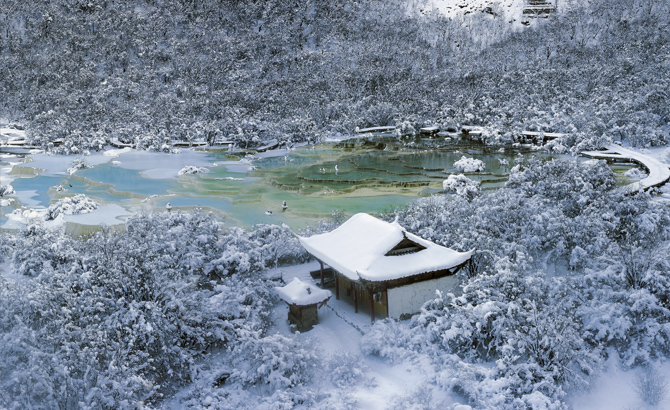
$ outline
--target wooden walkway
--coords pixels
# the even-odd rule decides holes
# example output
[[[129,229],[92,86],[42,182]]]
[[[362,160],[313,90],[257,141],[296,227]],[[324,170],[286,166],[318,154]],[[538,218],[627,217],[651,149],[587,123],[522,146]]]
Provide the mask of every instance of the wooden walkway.
[[[518,138],[518,142],[525,143],[545,143],[550,140],[560,138],[566,135],[561,133],[544,132],[538,131],[522,131],[521,135],[522,136]]]
[[[527,0],[525,5],[523,6],[523,10],[522,14],[526,17],[533,18],[541,17],[545,17],[556,12],[556,5],[550,1],[542,0]]]
[[[580,154],[588,157],[618,162],[623,161],[632,161],[642,166],[648,170],[649,174],[646,178],[621,188],[627,193],[634,193],[663,185],[670,180],[670,170],[667,165],[653,158],[633,150],[612,144],[602,151],[585,151]]]
[[[355,131],[356,134],[373,133],[378,133],[391,132],[395,130],[395,126],[379,126],[377,127],[372,127],[360,129],[357,128]]]

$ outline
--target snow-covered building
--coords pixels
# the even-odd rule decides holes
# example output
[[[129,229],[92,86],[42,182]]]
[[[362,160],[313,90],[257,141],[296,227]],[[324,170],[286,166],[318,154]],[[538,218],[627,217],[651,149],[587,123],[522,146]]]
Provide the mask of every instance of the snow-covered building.
[[[282,300],[286,302],[289,308],[288,318],[290,323],[296,327],[301,332],[310,330],[314,325],[318,323],[318,314],[317,309],[318,305],[326,303],[328,299],[332,296],[331,292],[306,283],[295,277],[292,282],[283,287],[275,287],[275,289]]]
[[[352,299],[357,313],[360,306],[367,306],[373,322],[376,316],[398,318],[418,312],[425,302],[435,297],[435,290],[449,291],[457,285],[455,273],[469,261],[473,252],[458,252],[423,239],[407,231],[396,222],[388,223],[363,213],[358,213],[332,232],[306,237],[298,237],[302,246],[320,262],[322,279],[325,264],[332,268],[335,278],[335,294],[337,300],[343,294]]]

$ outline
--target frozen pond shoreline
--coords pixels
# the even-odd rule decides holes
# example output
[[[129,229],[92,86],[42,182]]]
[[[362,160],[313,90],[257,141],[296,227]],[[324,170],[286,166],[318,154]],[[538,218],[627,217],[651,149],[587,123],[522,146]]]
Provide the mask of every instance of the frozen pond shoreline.
[[[287,224],[296,230],[339,211],[349,215],[359,212],[374,213],[402,208],[415,199],[441,192],[443,180],[453,173],[460,173],[453,165],[464,156],[482,160],[486,167],[483,171],[466,174],[469,178],[479,181],[483,189],[494,189],[504,185],[509,172],[518,158],[531,156],[552,157],[528,146],[516,147],[489,147],[462,139],[428,138],[402,139],[376,137],[332,142],[243,156],[228,153],[186,149],[177,154],[171,154],[123,149],[113,149],[84,156],[59,156],[37,153],[21,156],[5,154],[1,156],[3,175],[2,184],[11,184],[16,192],[11,205],[0,208],[0,228],[15,229],[25,222],[27,215],[35,215],[61,198],[83,194],[102,205],[84,218],[69,215],[63,221],[88,225],[121,223],[128,215],[149,210],[165,211],[169,202],[172,212],[197,208],[214,213],[228,224],[249,227],[258,223]],[[180,175],[180,171],[188,166],[203,172]]]

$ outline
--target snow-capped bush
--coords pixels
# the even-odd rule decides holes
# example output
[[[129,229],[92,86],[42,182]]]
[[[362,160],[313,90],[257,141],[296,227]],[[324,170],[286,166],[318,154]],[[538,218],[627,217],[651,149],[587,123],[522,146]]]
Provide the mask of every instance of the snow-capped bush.
[[[633,387],[641,400],[652,406],[656,406],[668,396],[668,390],[670,385],[667,376],[650,366],[639,370],[635,378]]]
[[[199,167],[190,165],[182,168],[178,173],[178,175],[190,174],[207,173],[211,171],[208,168],[204,167]]]
[[[396,126],[395,134],[399,137],[404,136],[412,136],[416,135],[416,130],[412,123],[409,121],[403,121],[403,122],[397,125]]]
[[[542,391],[545,399],[550,403],[558,403],[565,395],[561,387],[562,383],[577,383],[595,372],[600,362],[598,356],[582,338],[579,331],[579,322],[569,314],[574,307],[571,299],[565,297],[563,292],[572,286],[560,280],[550,281],[540,274],[520,273],[518,265],[500,259],[494,274],[476,276],[463,290],[463,295],[428,302],[412,322],[414,332],[426,331],[424,338],[436,356],[446,352],[458,355],[449,359],[450,364],[439,383],[461,393],[480,406],[487,408],[506,408],[519,400],[526,401],[535,391]],[[478,366],[480,361],[497,362],[496,366]]]
[[[625,176],[632,179],[643,179],[647,177],[647,175],[645,172],[638,168],[632,168],[624,173],[624,177]]]
[[[363,337],[360,343],[361,351],[365,354],[378,356],[384,358],[392,363],[398,363],[413,355],[412,346],[413,348],[412,336],[405,325],[389,318],[385,320],[376,321],[374,325]]]
[[[11,205],[14,201],[15,200],[11,198],[7,199],[2,198],[4,197],[16,193],[11,185],[0,185],[0,207],[5,207]]]
[[[0,185],[0,198],[6,196],[11,195],[15,193],[15,191],[11,185]]]
[[[347,352],[342,351],[335,354],[327,361],[326,368],[326,372],[329,376],[331,381],[338,387],[343,388],[356,384],[359,380],[363,378],[367,369],[362,363],[361,358]]]
[[[452,173],[447,179],[443,181],[443,189],[445,192],[454,193],[462,197],[470,199],[480,192],[479,181],[475,181],[468,178],[461,174],[456,175]]]
[[[99,207],[99,204],[83,194],[78,194],[73,197],[68,197],[60,199],[59,201],[49,206],[45,216],[45,220],[53,220],[61,214],[68,215],[87,213],[91,212]]]
[[[230,376],[232,380],[238,380],[245,384],[266,386],[272,391],[295,387],[308,381],[319,360],[319,357],[313,347],[298,341],[296,337],[289,337],[277,334],[259,338],[251,337],[238,346],[234,352],[233,370]]]
[[[551,140],[547,142],[544,146],[544,148],[548,151],[553,152],[559,154],[563,154],[567,152],[569,150],[564,143],[564,138],[556,138],[558,139]]]
[[[75,159],[72,164],[72,166],[67,169],[68,176],[74,174],[77,170],[91,168],[92,166],[87,163],[82,159]]]
[[[444,404],[438,405],[432,402],[432,394],[431,387],[427,385],[422,385],[415,390],[407,394],[392,395],[387,408],[389,410],[405,410],[409,409],[416,410],[429,410],[437,408],[443,408]]]
[[[608,191],[615,186],[615,175],[607,165],[605,161],[596,161],[580,162],[560,160],[555,160],[544,162],[534,157],[527,162],[523,172],[511,172],[506,186],[512,188],[519,188],[527,197],[536,196],[558,200],[563,210],[573,215],[580,213],[589,204],[601,199],[603,193]]]
[[[456,161],[453,165],[459,172],[468,173],[479,172],[485,170],[485,165],[483,161],[478,159],[473,158],[469,158],[462,156],[460,160]]]
[[[484,143],[488,145],[500,145],[507,144],[513,142],[512,133],[502,133],[500,130],[487,127],[482,129],[482,133],[479,139]]]

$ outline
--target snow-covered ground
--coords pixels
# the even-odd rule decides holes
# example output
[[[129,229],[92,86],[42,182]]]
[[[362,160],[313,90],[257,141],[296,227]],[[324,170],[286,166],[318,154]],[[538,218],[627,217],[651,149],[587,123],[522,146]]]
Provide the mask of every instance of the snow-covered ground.
[[[508,19],[521,18],[524,2],[523,0],[434,0],[428,4],[448,17],[453,18],[466,15],[473,13],[480,12],[490,7],[493,12],[501,14]]]
[[[591,386],[586,387],[581,391],[575,391],[569,401],[575,410],[600,410],[623,409],[670,409],[670,396],[665,398],[655,407],[646,405],[638,396],[635,388],[636,384],[636,378],[640,371],[639,369],[633,370],[621,368],[619,359],[615,352],[611,352],[611,356],[607,363],[603,373],[596,378]],[[670,382],[670,363],[665,363],[656,363],[654,367],[660,376]]]

